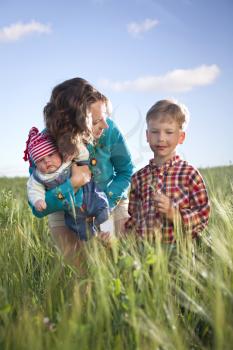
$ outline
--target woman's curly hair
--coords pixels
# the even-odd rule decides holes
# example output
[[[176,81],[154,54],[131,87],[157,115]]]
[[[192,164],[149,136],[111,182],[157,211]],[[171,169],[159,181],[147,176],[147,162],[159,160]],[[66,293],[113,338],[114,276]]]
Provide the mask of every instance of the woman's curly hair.
[[[91,128],[92,122],[88,113],[88,109],[90,105],[98,101],[103,101],[107,106],[108,101],[106,97],[97,90],[87,81],[81,78],[72,78],[74,79],[67,80],[53,88],[50,100],[44,108],[44,118],[46,127],[49,133],[56,141],[60,153],[74,153],[76,148],[76,144],[79,139],[85,138],[85,140],[92,140],[92,133]],[[66,149],[61,149],[65,146]],[[66,142],[63,141],[65,137]]]

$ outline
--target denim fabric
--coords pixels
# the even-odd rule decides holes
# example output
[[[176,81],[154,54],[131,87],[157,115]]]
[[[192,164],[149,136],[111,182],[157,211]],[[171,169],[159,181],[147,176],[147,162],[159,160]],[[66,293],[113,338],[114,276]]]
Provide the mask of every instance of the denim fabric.
[[[80,240],[87,240],[91,238],[98,233],[99,225],[108,219],[109,215],[109,207],[107,198],[104,192],[100,191],[92,179],[90,182],[82,187],[83,191],[83,204],[81,208],[74,208],[74,211],[65,211],[65,222],[68,227],[73,231],[74,231]]]

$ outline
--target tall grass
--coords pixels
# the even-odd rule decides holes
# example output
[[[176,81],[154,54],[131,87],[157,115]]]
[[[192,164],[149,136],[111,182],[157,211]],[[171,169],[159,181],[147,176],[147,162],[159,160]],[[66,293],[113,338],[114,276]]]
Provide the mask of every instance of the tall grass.
[[[90,241],[85,245],[86,274],[81,276],[79,269],[65,262],[52,242],[47,225],[47,219],[36,219],[28,208],[25,192],[25,179],[0,179],[0,235],[1,239],[0,250],[0,348],[5,349],[125,349],[129,350],[142,349],[232,349],[233,339],[233,194],[232,185],[233,167],[202,169],[206,181],[211,199],[212,209],[210,223],[201,241],[194,244],[188,241],[180,243],[178,250],[170,249],[152,241],[136,242],[133,236],[113,242],[111,247],[106,247],[97,238]]]

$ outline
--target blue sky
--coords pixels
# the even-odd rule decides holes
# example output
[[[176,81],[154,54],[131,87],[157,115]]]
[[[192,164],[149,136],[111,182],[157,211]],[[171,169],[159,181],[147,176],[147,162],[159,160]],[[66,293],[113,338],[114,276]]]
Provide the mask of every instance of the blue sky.
[[[145,141],[145,115],[150,106],[158,100],[172,97],[186,104],[190,112],[191,117],[185,142],[178,150],[183,157],[197,167],[228,165],[233,161],[233,120],[232,112],[233,90],[233,0],[94,0],[27,0],[0,0],[0,79],[1,83],[0,102],[1,129],[0,148],[1,159],[0,176],[27,176],[28,165],[22,158],[28,131],[33,126],[43,129],[43,108],[49,99],[52,88],[63,80],[79,76],[89,80],[111,99],[113,106],[113,117],[127,138],[137,169],[145,165],[152,155]]]

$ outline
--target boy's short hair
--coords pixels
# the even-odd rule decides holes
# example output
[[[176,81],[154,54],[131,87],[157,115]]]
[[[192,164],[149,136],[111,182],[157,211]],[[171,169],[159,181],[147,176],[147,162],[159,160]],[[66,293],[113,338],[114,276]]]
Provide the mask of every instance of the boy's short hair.
[[[185,130],[189,120],[189,112],[186,106],[174,100],[170,100],[164,99],[166,100],[161,100],[155,103],[148,111],[146,115],[146,121],[148,125],[149,120],[163,117],[164,118],[171,118],[177,122],[180,128],[180,129]]]

